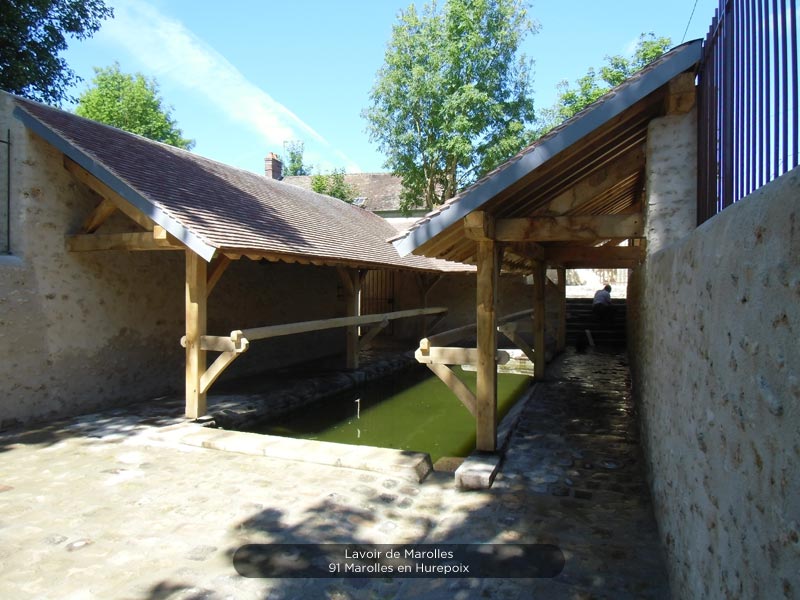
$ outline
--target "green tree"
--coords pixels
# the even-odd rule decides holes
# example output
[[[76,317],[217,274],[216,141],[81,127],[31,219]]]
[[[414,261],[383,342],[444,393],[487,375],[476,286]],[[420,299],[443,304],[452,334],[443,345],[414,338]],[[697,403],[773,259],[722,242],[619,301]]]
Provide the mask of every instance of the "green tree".
[[[642,33],[631,58],[618,55],[606,56],[606,64],[597,71],[593,68],[588,69],[587,74],[576,80],[574,88],[565,81],[558,83],[558,100],[552,108],[541,111],[541,117],[539,121],[539,133],[542,134],[578,113],[592,103],[667,51],[671,45],[671,39],[667,37],[657,37],[652,33],[646,34]]]
[[[118,62],[108,68],[95,68],[95,76],[90,87],[79,98],[78,104],[75,110],[76,114],[158,141],[188,150],[194,146],[194,140],[183,138],[182,133],[171,116],[169,107],[163,106],[155,79],[148,79],[138,72],[134,75],[121,73]]]
[[[3,0],[0,11],[0,88],[10,92],[36,100],[56,104],[69,99],[66,90],[80,80],[59,55],[67,46],[67,35],[81,40],[90,37],[99,29],[102,20],[113,16],[113,9],[106,6],[104,0]]]
[[[334,169],[330,174],[316,174],[311,176],[311,186],[313,191],[340,199],[351,204],[357,195],[357,189],[346,181],[344,169]]]
[[[518,52],[525,35],[536,31],[522,0],[447,0],[441,10],[434,0],[419,13],[413,4],[400,14],[370,96],[371,104],[362,114],[368,122],[369,136],[387,157],[384,165],[403,180],[401,207],[407,211],[422,204],[429,208],[441,203],[518,151],[527,142],[526,125],[533,120],[533,104],[530,94],[530,61]]]
[[[304,164],[303,160],[304,148],[304,142],[297,140],[284,142],[284,151],[287,156],[286,163],[284,167],[284,176],[305,176],[311,174],[311,167]]]

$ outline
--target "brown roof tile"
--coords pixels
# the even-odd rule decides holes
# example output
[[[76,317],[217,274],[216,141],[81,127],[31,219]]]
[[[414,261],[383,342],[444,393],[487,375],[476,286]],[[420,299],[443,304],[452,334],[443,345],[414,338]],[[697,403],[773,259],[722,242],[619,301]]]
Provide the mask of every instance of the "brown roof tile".
[[[15,97],[24,122],[79,164],[146,211],[152,206],[154,220],[171,232],[184,231],[183,241],[190,245],[194,239],[210,248],[233,253],[266,254],[312,259],[329,264],[346,264],[368,267],[391,267],[437,271],[464,271],[468,266],[416,256],[400,257],[387,240],[397,232],[380,217],[341,201],[217,162],[189,152],[156,142],[48,106]],[[32,116],[44,129],[31,122]]]

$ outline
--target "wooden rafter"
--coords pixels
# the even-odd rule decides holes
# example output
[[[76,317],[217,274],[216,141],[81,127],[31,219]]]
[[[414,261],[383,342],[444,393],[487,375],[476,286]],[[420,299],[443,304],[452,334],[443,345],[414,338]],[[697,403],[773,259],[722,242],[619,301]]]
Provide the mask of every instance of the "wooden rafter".
[[[547,212],[551,214],[565,214],[576,209],[585,203],[615,187],[619,181],[645,167],[645,149],[640,145],[613,160],[609,165],[596,170],[556,196],[548,203]]]

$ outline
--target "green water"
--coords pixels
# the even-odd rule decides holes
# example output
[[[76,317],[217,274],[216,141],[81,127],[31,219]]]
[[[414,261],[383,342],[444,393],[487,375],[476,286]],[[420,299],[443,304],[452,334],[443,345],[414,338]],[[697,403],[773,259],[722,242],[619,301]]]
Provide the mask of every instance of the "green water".
[[[259,433],[288,437],[425,452],[429,453],[433,462],[444,456],[466,456],[475,448],[475,419],[449,389],[425,367],[419,366],[337,396],[322,401],[270,422],[258,429]],[[529,379],[526,375],[500,374],[498,378],[498,421],[506,414],[528,384]],[[476,373],[464,371],[455,366],[454,372],[474,393],[476,384]]]

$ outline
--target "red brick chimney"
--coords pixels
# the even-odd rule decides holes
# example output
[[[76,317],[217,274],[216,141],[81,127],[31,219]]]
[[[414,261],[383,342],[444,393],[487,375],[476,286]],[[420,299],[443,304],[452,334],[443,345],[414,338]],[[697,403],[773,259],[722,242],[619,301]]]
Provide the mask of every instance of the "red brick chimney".
[[[265,159],[265,173],[266,177],[277,180],[283,180],[282,169],[282,163],[278,156],[274,153],[270,152]]]

